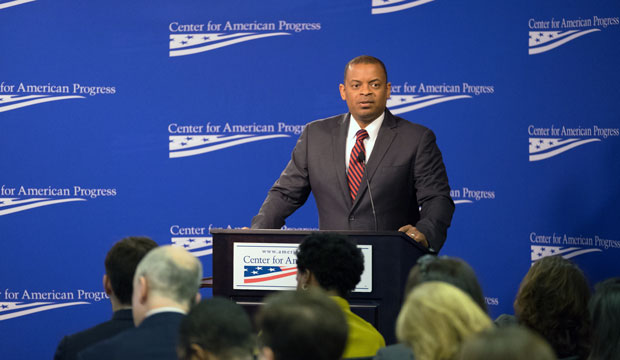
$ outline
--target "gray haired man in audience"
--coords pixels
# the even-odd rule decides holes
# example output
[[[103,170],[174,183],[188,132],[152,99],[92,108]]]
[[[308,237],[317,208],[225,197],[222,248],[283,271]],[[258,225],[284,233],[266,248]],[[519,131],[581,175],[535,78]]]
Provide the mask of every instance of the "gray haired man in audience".
[[[95,359],[173,359],[177,356],[176,352],[179,324],[192,305],[200,299],[198,291],[202,275],[202,264],[192,255],[179,247],[164,246],[153,250],[147,254],[137,267],[134,279],[134,287],[132,299],[132,305],[135,329],[128,330],[114,337],[85,350],[79,354],[78,358],[86,360]]]

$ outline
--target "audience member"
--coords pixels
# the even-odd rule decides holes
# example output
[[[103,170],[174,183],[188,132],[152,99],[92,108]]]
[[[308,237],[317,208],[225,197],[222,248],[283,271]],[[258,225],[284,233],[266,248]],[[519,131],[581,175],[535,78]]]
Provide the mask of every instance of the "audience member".
[[[137,267],[133,283],[132,310],[136,328],[128,330],[114,337],[78,353],[78,358],[87,359],[172,359],[177,357],[176,349],[180,321],[199,298],[198,290],[202,275],[202,267],[200,262],[191,254],[179,247],[166,246],[154,249],[145,256]]]
[[[482,310],[486,312],[487,308],[484,296],[482,290],[475,273],[471,266],[461,259],[453,257],[443,256],[437,257],[433,255],[426,255],[419,258],[416,265],[410,271],[407,282],[405,286],[405,298],[411,291],[416,286],[424,282],[433,281],[439,281],[448,283],[457,287],[472,297]]]
[[[475,336],[464,342],[460,351],[458,360],[485,360],[490,359],[513,360],[555,360],[557,359],[552,348],[544,339],[534,332],[525,327],[517,326],[511,326],[503,328],[496,328],[485,331]]]
[[[131,300],[133,288],[133,278],[137,265],[147,252],[156,247],[157,243],[147,237],[127,237],[115,243],[108,253],[104,261],[105,271],[103,278],[103,286],[105,293],[109,296],[113,313],[112,319],[108,321],[72,335],[66,336],[60,341],[53,359],[76,359],[78,353],[91,345],[116,335],[121,332],[134,326],[131,308]]]
[[[596,285],[595,293],[590,302],[589,306],[592,323],[592,344],[589,360],[620,360],[620,277],[608,279]]]
[[[180,323],[179,342],[177,351],[179,360],[253,360],[253,341],[252,324],[245,310],[239,305],[229,300],[215,297],[201,302],[190,310],[187,316]]]
[[[361,250],[345,236],[333,233],[314,233],[303,240],[297,251],[297,278],[298,288],[303,290],[313,287],[319,287],[327,292],[340,307],[344,313],[349,327],[347,345],[343,357],[346,358],[374,356],[378,349],[385,346],[385,341],[382,335],[369,323],[351,311],[349,303],[345,299],[360,281],[364,266],[364,259]]]
[[[492,322],[480,306],[473,301],[471,297],[457,287],[444,282],[431,281],[420,284],[413,289],[406,300],[397,319],[396,330],[397,338],[411,348],[416,359],[423,360],[449,360],[454,359],[462,343],[470,337],[479,332],[492,327]]]
[[[348,329],[344,315],[336,303],[331,300],[320,289],[309,289],[308,291],[282,292],[269,296],[257,316],[257,324],[260,331],[259,336],[260,360],[341,360],[347,339]]]
[[[536,331],[548,341],[554,350],[558,358],[586,359],[589,352],[590,330],[590,322],[587,308],[590,295],[590,289],[584,274],[576,265],[560,256],[550,256],[538,260],[529,270],[522,281],[514,303],[515,314],[519,323],[523,324]]]
[[[465,261],[457,258],[445,256],[438,257],[433,255],[426,255],[419,258],[416,265],[411,270],[405,288],[405,297],[419,284],[430,281],[441,281],[454,285],[472,297],[472,298],[480,307],[483,311],[487,311],[485,300],[482,290],[474,271]],[[413,360],[414,358],[412,351],[409,347],[403,344],[393,344],[380,349],[375,356],[376,360],[390,359],[395,360]]]

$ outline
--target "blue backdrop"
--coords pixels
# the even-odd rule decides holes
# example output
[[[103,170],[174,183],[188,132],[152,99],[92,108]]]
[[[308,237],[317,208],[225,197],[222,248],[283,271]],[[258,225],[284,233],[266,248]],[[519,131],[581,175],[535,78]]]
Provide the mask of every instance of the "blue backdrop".
[[[512,303],[520,280],[535,259],[556,253],[575,259],[593,283],[619,273],[620,128],[620,3],[616,1],[515,1],[505,2],[430,0],[266,1],[145,1],[0,0],[0,241],[0,346],[3,358],[50,358],[61,337],[110,318],[109,302],[102,293],[103,258],[113,243],[127,235],[149,235],[161,244],[185,246],[203,261],[206,276],[211,275],[211,241],[209,227],[246,227],[284,167],[304,123],[348,111],[338,92],[346,61],[360,54],[376,55],[386,63],[392,87],[389,109],[403,117],[434,129],[446,164],[457,210],[442,254],[461,257],[471,263],[481,280],[492,316],[512,311]],[[312,199],[286,222],[289,228],[317,228],[316,208]]]

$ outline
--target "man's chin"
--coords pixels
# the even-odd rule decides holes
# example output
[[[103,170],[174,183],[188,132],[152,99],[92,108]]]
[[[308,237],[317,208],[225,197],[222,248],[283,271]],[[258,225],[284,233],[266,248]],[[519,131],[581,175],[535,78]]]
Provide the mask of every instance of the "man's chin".
[[[353,113],[352,113],[354,118],[357,120],[365,123],[369,123],[373,121],[381,115],[383,111],[369,110],[364,110]]]

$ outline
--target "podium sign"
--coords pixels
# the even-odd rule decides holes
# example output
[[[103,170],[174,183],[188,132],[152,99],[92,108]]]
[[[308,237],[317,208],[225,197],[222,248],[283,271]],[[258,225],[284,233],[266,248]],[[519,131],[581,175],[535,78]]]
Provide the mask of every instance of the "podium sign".
[[[233,247],[233,289],[238,290],[295,290],[297,285],[296,278],[297,269],[296,264],[297,259],[295,253],[298,247],[298,243],[260,243],[234,242]],[[364,271],[354,292],[372,292],[372,245],[358,245],[364,256]]]
[[[297,259],[295,253],[299,243],[312,232],[308,231],[282,230],[219,229],[210,229],[213,239],[213,294],[231,299],[242,305],[250,315],[255,314],[263,303],[263,298],[273,291],[284,290],[292,290],[296,288],[296,265]],[[404,286],[410,270],[420,256],[429,251],[401,232],[340,231],[339,234],[346,235],[361,248],[364,255],[365,271],[356,289],[347,297],[352,311],[374,325],[384,336],[388,344],[395,343],[394,325],[402,303]],[[246,270],[257,273],[252,276],[245,275]],[[318,231],[322,233],[329,233],[334,231]]]

